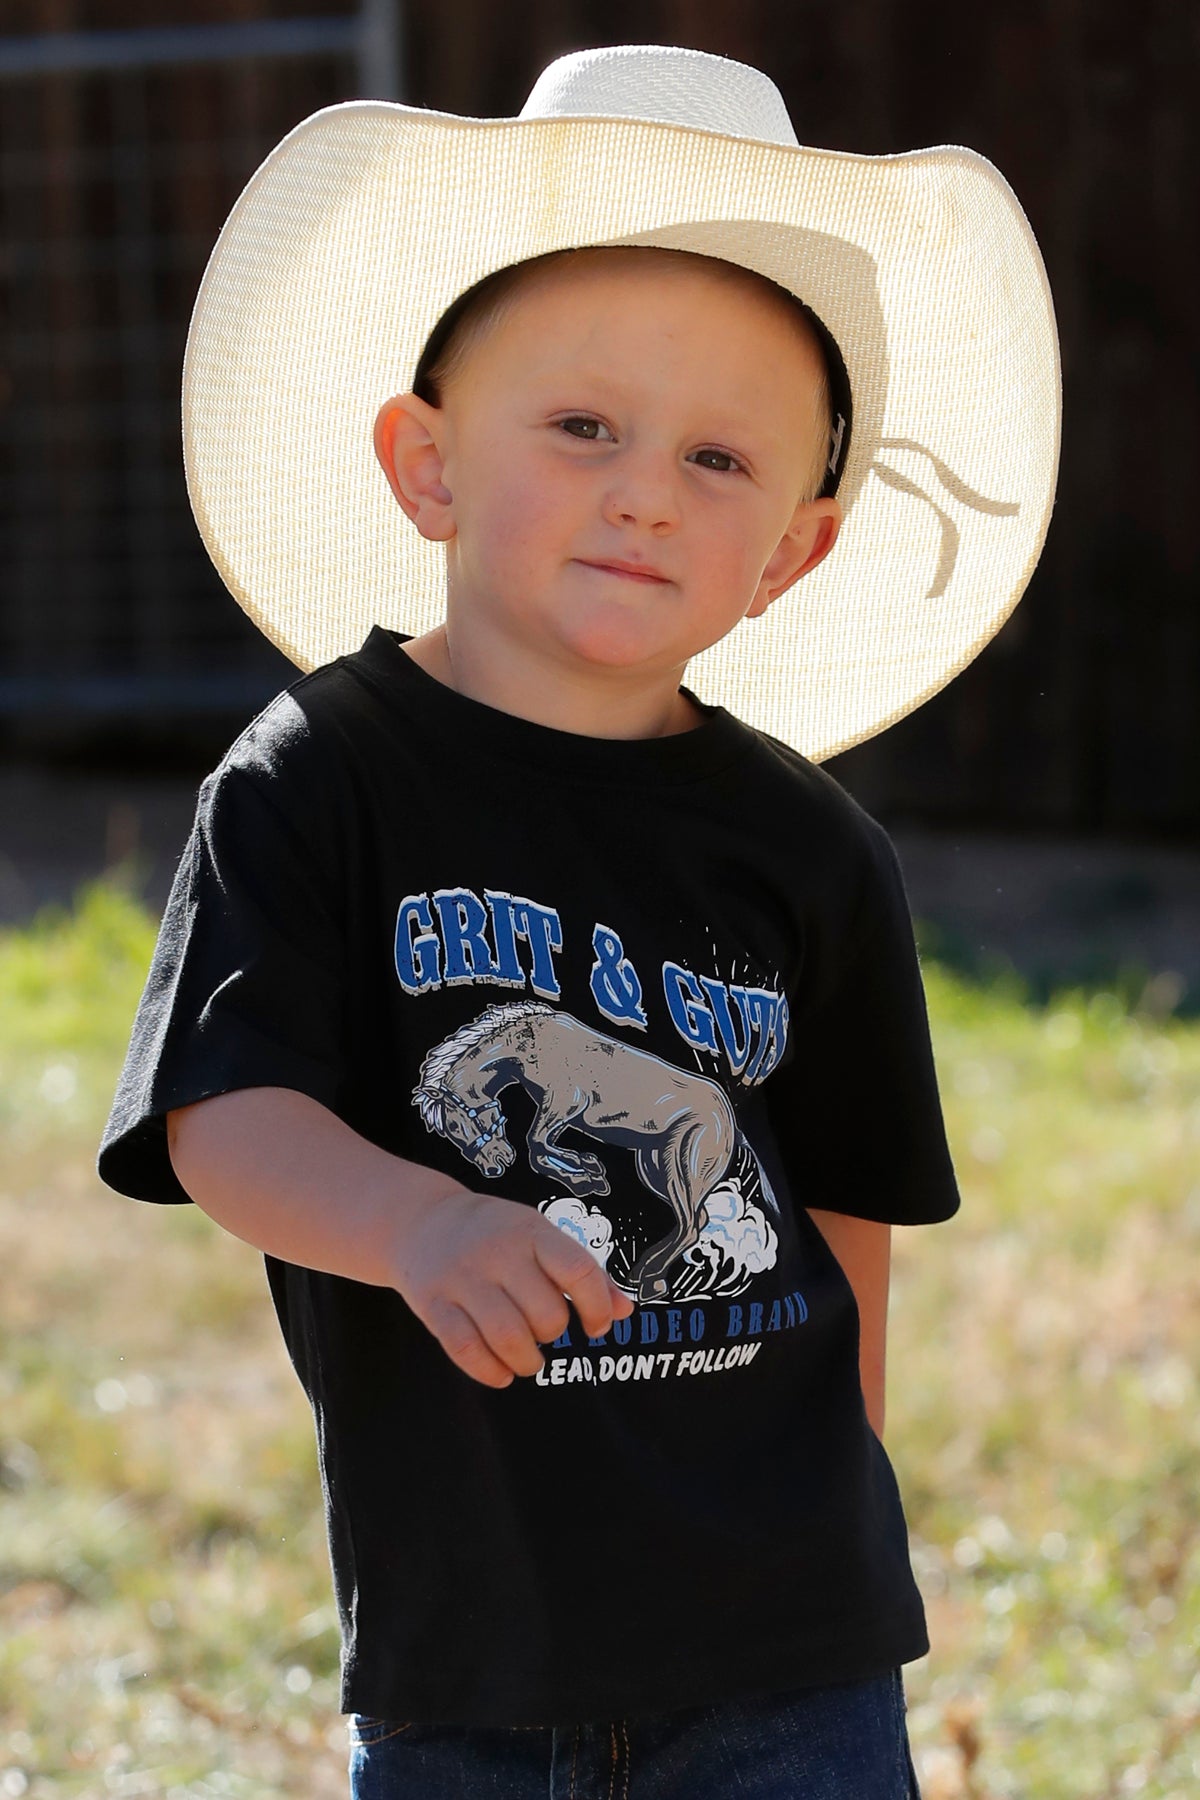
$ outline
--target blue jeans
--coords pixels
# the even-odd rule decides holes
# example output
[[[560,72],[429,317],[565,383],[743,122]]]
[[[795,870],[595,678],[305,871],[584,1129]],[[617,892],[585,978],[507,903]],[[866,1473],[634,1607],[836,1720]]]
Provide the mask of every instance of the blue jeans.
[[[351,1800],[735,1800],[920,1800],[909,1750],[902,1679],[899,1671],[875,1680],[693,1708],[674,1713],[556,1728],[478,1728],[421,1726],[351,1715]]]

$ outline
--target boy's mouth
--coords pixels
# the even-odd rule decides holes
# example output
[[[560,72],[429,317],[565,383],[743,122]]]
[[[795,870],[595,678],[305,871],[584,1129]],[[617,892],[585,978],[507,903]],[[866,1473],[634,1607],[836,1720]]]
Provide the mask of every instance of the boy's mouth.
[[[614,559],[597,560],[579,559],[583,566],[614,574],[637,581],[662,584],[668,583],[669,578],[647,565]]]

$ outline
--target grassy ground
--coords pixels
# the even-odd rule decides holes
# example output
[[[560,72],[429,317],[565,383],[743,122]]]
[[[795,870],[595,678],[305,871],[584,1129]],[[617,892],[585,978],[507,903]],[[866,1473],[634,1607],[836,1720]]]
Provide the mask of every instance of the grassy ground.
[[[913,1738],[927,1800],[1184,1800],[1200,1785],[1200,1417],[1196,1353],[1200,1295],[1200,1023],[1164,1019],[1110,993],[1062,996],[1035,1010],[1014,989],[973,987],[927,970],[941,1080],[966,1204],[951,1227],[897,1235],[888,1442],[902,1479],[935,1649],[908,1674]],[[189,1208],[140,1208],[101,1189],[90,1164],[152,938],[148,919],[115,889],[95,888],[64,916],[0,940],[0,1796],[237,1796],[249,1800],[320,1800],[344,1793],[344,1734],[336,1710],[336,1636],[308,1414],[277,1337],[257,1257]]]

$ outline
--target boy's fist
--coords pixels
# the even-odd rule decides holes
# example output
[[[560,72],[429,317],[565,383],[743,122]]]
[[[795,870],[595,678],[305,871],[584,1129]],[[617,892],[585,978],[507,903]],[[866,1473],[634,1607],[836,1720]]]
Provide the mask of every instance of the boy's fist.
[[[498,1388],[508,1386],[516,1375],[533,1375],[543,1366],[540,1344],[554,1341],[568,1325],[570,1299],[588,1336],[599,1336],[634,1309],[631,1299],[616,1287],[586,1248],[527,1205],[458,1188],[416,1209],[406,1217],[396,1253],[395,1286],[458,1367],[481,1383]]]

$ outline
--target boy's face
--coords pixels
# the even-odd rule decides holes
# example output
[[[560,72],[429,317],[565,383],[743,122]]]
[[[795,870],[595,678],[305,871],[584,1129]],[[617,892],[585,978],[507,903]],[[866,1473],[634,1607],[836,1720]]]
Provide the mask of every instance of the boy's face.
[[[383,460],[403,505],[426,535],[447,541],[448,630],[487,654],[527,664],[532,676],[677,684],[689,659],[727,634],[744,616],[757,614],[832,546],[840,516],[836,500],[802,501],[817,449],[821,355],[792,309],[754,281],[714,269],[703,259],[647,250],[588,252],[536,270],[473,345],[434,409],[410,396],[392,404],[399,425]]]

